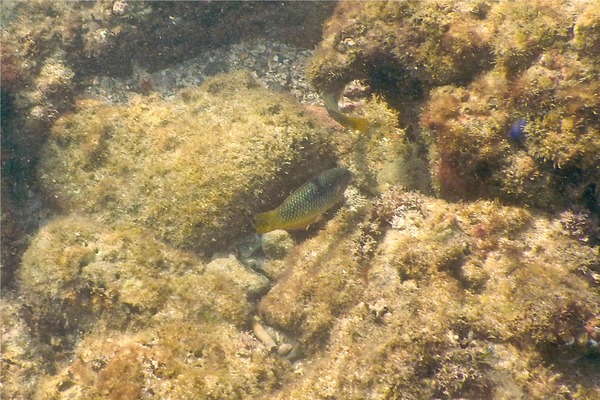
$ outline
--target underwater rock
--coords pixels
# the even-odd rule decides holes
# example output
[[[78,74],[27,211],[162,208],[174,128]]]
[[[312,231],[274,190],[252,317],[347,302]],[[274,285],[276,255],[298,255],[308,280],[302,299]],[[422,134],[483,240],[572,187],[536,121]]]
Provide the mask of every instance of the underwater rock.
[[[164,240],[177,246],[211,253],[224,247],[229,240],[250,229],[254,215],[271,194],[289,191],[333,161],[334,153],[329,132],[315,124],[302,108],[283,95],[273,93],[263,88],[245,71],[218,76],[206,81],[200,88],[186,90],[175,99],[168,101],[153,97],[136,97],[126,106],[109,106],[91,101],[80,103],[79,111],[59,119],[52,129],[40,161],[39,174],[41,184],[66,210],[96,212],[106,221],[129,220],[144,225]]]
[[[25,318],[21,315],[23,304],[4,292],[0,301],[0,320],[2,347],[2,367],[0,371],[0,379],[2,383],[0,390],[3,398],[21,399],[32,398],[38,379],[44,372],[43,357],[48,355],[47,350],[34,338]]]
[[[593,93],[600,93],[597,81],[575,78],[585,76],[586,66],[565,56],[550,52],[541,60],[543,65],[535,65],[523,72],[514,83],[519,90],[510,91],[512,83],[501,71],[495,70],[483,75],[467,87],[444,86],[434,89],[421,117],[422,132],[428,141],[432,175],[435,187],[439,194],[448,199],[475,199],[481,197],[496,197],[512,203],[528,204],[549,210],[574,204],[585,204],[584,195],[588,186],[600,180],[600,173],[597,167],[600,163],[600,121],[589,113],[589,107],[600,101]],[[516,113],[527,115],[527,135],[523,134],[521,121],[511,127],[510,115]],[[563,75],[567,69],[570,75]]]
[[[294,240],[288,232],[283,230],[276,230],[266,233],[261,236],[261,247],[266,256],[271,259],[280,259],[286,256],[295,245]]]
[[[2,9],[2,48],[0,55],[2,102],[2,184],[10,186],[12,190],[2,192],[3,226],[14,227],[14,233],[33,234],[50,209],[53,213],[57,207],[52,198],[41,193],[34,171],[49,130],[58,117],[73,110],[77,97],[95,82],[119,80],[120,86],[113,91],[119,99],[126,98],[135,89],[148,94],[158,83],[163,84],[172,76],[150,75],[158,70],[197,56],[202,57],[214,49],[251,41],[277,42],[277,50],[289,43],[307,52],[320,40],[322,23],[331,12],[334,2],[269,3],[221,3],[193,2],[183,3],[128,1],[57,2],[41,0],[23,2],[4,2]],[[24,248],[21,238],[12,241],[2,240],[3,287],[11,286],[13,272]],[[294,81],[300,79],[301,65],[277,65],[292,74]],[[14,218],[4,205],[12,202],[22,209],[24,217]],[[197,85],[198,80],[191,79],[169,84],[178,88]],[[267,66],[255,68],[263,75]],[[103,100],[109,102],[114,99],[103,95]]]
[[[270,260],[263,260],[257,265],[257,269],[259,270],[272,281],[278,280],[285,272],[288,266],[284,260],[278,259],[272,259]]]
[[[360,80],[374,93],[383,97],[391,108],[400,112],[400,126],[406,126],[421,161],[429,160],[433,187],[438,194],[449,200],[474,200],[480,198],[497,198],[512,204],[528,204],[548,210],[555,210],[573,203],[584,204],[586,188],[600,181],[600,121],[595,110],[600,109],[600,78],[597,66],[598,11],[588,3],[575,1],[515,2],[506,1],[482,2],[455,0],[443,4],[427,2],[340,2],[325,27],[324,36],[308,68],[308,77],[317,88],[325,93],[341,90],[353,80]],[[511,130],[512,123],[521,117],[527,121],[527,135],[522,135],[522,129]]]
[[[236,245],[236,249],[241,260],[243,262],[252,257],[261,247],[261,235],[252,233],[238,239]]]
[[[98,319],[104,316],[111,327],[120,327],[142,323],[162,305],[172,291],[165,282],[174,268],[190,265],[198,261],[185,257],[172,257],[165,246],[155,241],[144,240],[143,230],[130,226],[108,227],[77,216],[55,219],[38,233],[24,255],[22,264],[18,272],[19,286],[27,304],[31,309],[44,335],[66,336],[68,332],[84,331],[90,329]],[[53,337],[44,337],[49,343]],[[61,345],[69,348],[69,342]]]
[[[219,274],[223,276],[234,285],[240,288],[246,294],[249,299],[254,299],[267,291],[269,286],[269,280],[264,276],[259,274],[248,268],[238,261],[234,256],[230,255],[229,257],[221,257],[215,258],[205,266],[207,273]]]
[[[125,224],[106,225],[76,215],[52,221],[34,237],[19,272],[20,290],[39,337],[61,360],[68,356],[69,363],[46,360],[49,372],[35,373],[39,382],[32,397],[42,399],[62,394],[79,399],[116,393],[133,397],[147,392],[162,397],[186,398],[185,392],[226,399],[241,390],[250,397],[259,392],[274,398],[324,398],[329,392],[348,398],[388,397],[398,394],[429,397],[474,397],[482,393],[496,399],[506,389],[544,399],[559,389],[592,397],[600,391],[595,354],[595,316],[600,314],[599,283],[587,278],[598,269],[599,249],[580,239],[579,231],[587,226],[565,215],[551,217],[493,202],[452,203],[392,187],[376,199],[372,206],[354,210],[342,209],[322,229],[298,245],[280,262],[286,271],[257,305],[262,327],[275,342],[267,347],[250,333],[254,304],[247,302],[248,280],[229,279],[230,271],[249,271],[234,258],[220,258],[205,267],[194,257],[149,238],[145,229]]]
[[[337,235],[340,225],[332,226],[298,246],[285,260],[290,266],[289,271],[260,302],[259,311],[264,320],[281,331],[293,333],[306,348],[311,362],[303,376],[285,388],[276,398],[323,398],[333,393],[344,398],[389,398],[394,396],[436,398],[480,397],[501,398],[505,391],[530,393],[535,399],[549,396],[561,387],[593,397],[600,392],[600,381],[596,375],[582,384],[581,375],[589,376],[597,365],[587,341],[589,329],[582,322],[599,311],[600,295],[598,284],[586,279],[586,273],[595,269],[600,255],[598,247],[589,247],[564,230],[561,219],[549,218],[521,209],[483,201],[461,204],[453,204],[414,193],[392,190],[382,194],[373,211],[364,215],[362,220],[342,221],[347,230],[341,240]],[[551,383],[546,379],[561,370],[561,378]]]
[[[344,213],[333,220],[316,236],[306,241],[289,254],[285,262],[288,268],[279,278],[276,284],[259,302],[259,314],[266,323],[275,328],[294,335],[302,344],[310,347],[309,352],[325,340],[335,319],[344,309],[355,301],[361,290],[360,266],[353,254],[354,243],[360,233],[358,226],[349,227],[344,221],[349,217]]]
[[[188,399],[201,397],[208,399],[241,398],[257,398],[266,391],[274,390],[278,385],[278,379],[285,365],[279,356],[270,354],[259,341],[247,332],[242,332],[226,324],[191,323],[187,321],[172,320],[156,326],[151,330],[140,332],[96,332],[78,343],[72,362],[60,367],[55,374],[43,376],[32,399],[64,398],[79,399],[102,398],[118,399],[149,398],[165,398]]]
[[[387,3],[367,2],[340,2],[336,7],[334,14],[325,24],[323,40],[318,47],[313,61],[308,70],[308,77],[318,89],[339,89],[353,79],[371,78],[385,80],[376,84],[381,87],[387,84],[409,95],[414,95],[417,84],[426,86],[467,81],[482,68],[489,67],[491,60],[491,45],[492,29],[485,17],[489,7],[460,1],[453,1],[437,6],[427,3],[400,1]]]
[[[194,257],[150,238],[145,230],[135,226],[124,224],[105,225],[77,215],[53,220],[36,235],[26,253],[18,275],[24,310],[29,310],[31,324],[36,336],[55,356],[44,358],[43,370],[31,370],[24,361],[20,369],[12,368],[8,371],[11,381],[39,378],[39,383],[32,391],[34,400],[64,396],[71,398],[83,398],[111,396],[133,398],[144,392],[153,392],[165,397],[185,398],[184,393],[190,391],[227,399],[242,386],[247,394],[276,383],[274,376],[281,373],[282,365],[275,355],[271,357],[255,338],[244,331],[250,322],[251,306],[247,299],[248,293],[265,292],[268,279],[247,270],[234,259],[216,260],[205,266]],[[8,346],[3,346],[4,357],[13,358],[11,337],[6,336]],[[43,354],[31,353],[32,360],[40,358]],[[213,381],[214,374],[223,375],[222,379]],[[20,341],[29,340],[23,331]]]
[[[33,237],[17,273],[19,301],[3,309],[3,359],[16,364],[2,369],[3,391],[31,399],[159,398],[187,399],[392,398],[600,398],[598,355],[600,293],[596,189],[598,178],[597,91],[597,12],[584,2],[535,1],[530,4],[502,0],[495,2],[340,2],[310,72],[321,90],[343,85],[352,79],[365,78],[365,92],[382,94],[358,103],[355,115],[369,120],[369,132],[334,129],[285,96],[265,89],[246,73],[223,74],[167,100],[156,94],[135,97],[124,107],[83,99],[51,128],[37,172],[47,196],[67,215],[48,221]],[[332,165],[345,165],[355,177],[346,194],[347,200],[326,223],[294,236],[295,242],[274,240],[277,259],[265,260],[257,235],[240,244],[255,212],[273,207],[302,182]],[[86,31],[84,45],[108,52],[105,21],[124,20],[133,25],[148,4],[133,2],[115,10],[113,1],[81,6],[110,12]],[[443,198],[427,197],[428,185],[414,185],[428,160],[434,188]],[[527,134],[519,144],[510,141],[510,127],[516,118],[527,118]],[[235,239],[238,258],[218,257],[206,266],[200,252],[221,254]],[[79,74],[80,70],[58,58],[41,69]],[[264,343],[251,332],[257,312],[266,335]],[[59,15],[65,5],[29,2]],[[259,299],[270,283],[249,269],[263,270],[275,286]],[[560,210],[548,214],[524,204]],[[588,194],[587,205],[577,203],[582,190]],[[420,194],[393,185],[424,188]]]
[[[588,4],[584,11],[577,16],[576,22],[573,30],[574,34],[573,43],[579,51],[581,57],[589,58],[590,61],[598,64],[599,62],[598,56],[600,56],[600,10],[595,4]]]
[[[236,275],[231,280],[229,271],[225,273],[207,268],[193,256],[176,250],[148,237],[148,232],[138,227],[125,224],[106,225],[78,216],[70,216],[53,220],[35,236],[25,254],[18,275],[19,286],[26,305],[30,308],[42,341],[55,344],[56,349],[70,348],[81,334],[102,326],[113,329],[140,328],[147,325],[150,319],[165,312],[182,313],[218,321],[224,320],[241,325],[245,325],[249,309],[244,290],[265,290],[267,278],[251,275],[249,282],[240,280],[249,277]]]

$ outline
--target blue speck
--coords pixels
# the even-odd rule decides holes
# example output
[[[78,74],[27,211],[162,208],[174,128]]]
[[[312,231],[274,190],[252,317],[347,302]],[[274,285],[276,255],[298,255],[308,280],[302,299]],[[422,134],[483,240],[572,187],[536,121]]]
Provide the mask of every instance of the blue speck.
[[[524,129],[527,124],[527,122],[525,118],[521,118],[516,122],[512,125],[509,131],[509,138],[515,141],[519,142],[525,139],[525,133]]]

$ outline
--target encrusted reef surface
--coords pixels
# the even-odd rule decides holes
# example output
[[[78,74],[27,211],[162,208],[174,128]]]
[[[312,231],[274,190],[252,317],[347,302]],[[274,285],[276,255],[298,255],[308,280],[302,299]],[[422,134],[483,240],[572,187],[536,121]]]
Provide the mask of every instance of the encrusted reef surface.
[[[341,2],[326,25],[323,40],[318,47],[309,70],[309,78],[319,90],[337,90],[353,80],[362,78],[376,92],[402,111],[401,124],[411,126],[415,140],[422,140],[428,153],[434,187],[437,193],[448,199],[500,198],[506,201],[549,208],[574,203],[594,203],[598,209],[600,170],[600,63],[600,36],[598,3],[593,1],[457,1]],[[522,119],[523,127],[511,131],[511,127]]]
[[[367,213],[349,213],[331,223],[318,235],[299,245],[286,260],[293,266],[260,302],[259,310],[265,322],[285,331],[294,333],[310,356],[305,364],[295,367],[301,375],[275,398],[549,398],[562,391],[564,398],[576,395],[593,398],[599,394],[598,349],[590,334],[600,309],[598,286],[598,248],[592,248],[570,236],[562,219],[539,216],[525,210],[484,201],[458,205],[393,188],[383,193]]]
[[[3,29],[2,76],[3,127],[2,223],[3,291],[0,306],[2,344],[1,397],[19,399],[583,399],[600,398],[600,187],[600,10],[592,1],[426,1],[311,3],[148,3],[124,1],[65,3],[35,1],[17,4]],[[254,234],[254,215],[273,208],[304,182],[333,165],[348,168],[354,175],[343,202],[306,230]],[[307,77],[322,94],[342,93],[340,112],[368,120],[366,132],[342,128],[329,117],[298,72],[310,49],[294,49],[305,37],[314,46],[324,17],[335,6],[307,68]],[[136,61],[126,66],[114,62],[130,47]],[[239,42],[231,25],[256,42]],[[27,71],[16,68],[24,61],[35,66]],[[311,10],[322,18],[299,18]],[[202,76],[182,71],[190,66]]]
[[[283,262],[286,270],[275,276],[271,290],[265,278],[231,257],[217,257],[208,264],[192,255],[152,239],[144,228],[122,224],[107,225],[77,214],[53,220],[36,235],[24,257],[19,272],[21,298],[4,307],[26,304],[31,331],[11,312],[2,315],[15,320],[3,326],[6,337],[5,360],[10,360],[3,380],[5,393],[28,393],[34,398],[198,398],[330,398],[549,398],[560,392],[562,397],[592,398],[599,394],[598,359],[598,333],[600,308],[598,250],[581,241],[580,232],[567,229],[568,215],[549,217],[487,201],[456,205],[392,187],[376,199],[373,205],[354,210],[344,209],[321,230],[294,247],[263,263]],[[253,252],[240,244],[240,259],[250,265]],[[250,331],[257,312],[262,330]],[[44,356],[44,368],[38,362]]]
[[[106,225],[80,215],[72,215],[52,221],[38,233],[24,257],[19,273],[22,293],[35,328],[32,334],[41,340],[41,349],[52,363],[56,373],[47,373],[29,395],[35,398],[197,398],[198,394],[206,398],[236,397],[240,393],[253,397],[276,386],[283,371],[284,361],[268,352],[247,330],[252,298],[267,289],[268,280],[240,266],[232,268],[226,259],[216,259],[207,265],[191,254],[177,250],[150,238],[145,230],[129,225]],[[24,363],[9,353],[14,363],[8,366],[9,372],[15,371],[15,376],[27,376],[22,370],[41,367]],[[17,393],[19,382],[3,380],[10,392]]]
[[[229,75],[220,75],[208,81],[200,88],[183,91],[177,99],[170,101],[144,96],[135,98],[123,106],[106,106],[94,101],[85,101],[75,106],[81,110],[59,120],[52,129],[40,161],[40,182],[46,190],[64,209],[98,214],[105,221],[125,218],[150,228],[162,239],[176,246],[201,251],[218,249],[249,226],[265,195],[274,190],[290,190],[334,160],[333,148],[328,141],[328,131],[312,122],[307,112],[284,96],[266,91],[245,71]]]
[[[35,172],[49,129],[59,116],[73,109],[75,99],[98,81],[120,79],[128,82],[120,87],[120,92],[150,92],[158,85],[152,73],[185,60],[206,55],[210,56],[205,64],[204,75],[215,74],[228,66],[225,61],[210,55],[212,50],[241,42],[261,39],[311,48],[319,41],[322,23],[335,4],[327,2],[162,2],[150,2],[119,0],[75,1],[34,0],[22,1],[2,1],[2,38],[0,55],[2,106],[2,213],[3,217],[2,244],[2,270],[3,286],[10,282],[26,244],[22,238],[36,229],[39,219],[47,218],[48,200],[43,205]]]

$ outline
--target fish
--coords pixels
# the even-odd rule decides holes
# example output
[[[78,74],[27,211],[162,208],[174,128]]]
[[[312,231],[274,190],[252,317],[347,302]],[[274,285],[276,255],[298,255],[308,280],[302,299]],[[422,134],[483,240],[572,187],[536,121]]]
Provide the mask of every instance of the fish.
[[[322,214],[339,202],[352,178],[351,172],[345,168],[338,167],[326,170],[304,184],[285,199],[281,205],[272,210],[260,213],[255,216],[255,225],[257,233],[264,233],[279,229],[288,230],[304,228],[310,225]]]
[[[513,123],[509,130],[509,138],[517,142],[523,141],[525,138],[525,128],[527,124],[527,120],[524,118],[520,118],[519,120]]]
[[[362,118],[349,116],[345,114],[340,110],[338,102],[338,96],[333,92],[328,92],[323,95],[323,99],[325,107],[330,117],[343,126],[349,128],[361,131],[362,132],[367,132],[369,129],[369,120]]]

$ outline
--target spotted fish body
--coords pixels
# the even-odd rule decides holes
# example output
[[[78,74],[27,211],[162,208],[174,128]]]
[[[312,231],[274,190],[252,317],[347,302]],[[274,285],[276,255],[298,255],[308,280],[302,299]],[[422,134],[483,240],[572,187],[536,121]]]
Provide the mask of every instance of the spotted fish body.
[[[282,229],[286,230],[302,228],[307,226],[315,220],[323,213],[332,207],[342,198],[343,194],[351,179],[351,172],[344,168],[333,168],[323,172],[306,183],[294,192],[279,206],[273,210],[261,213],[256,216],[256,229],[258,233],[265,233],[277,229]]]

